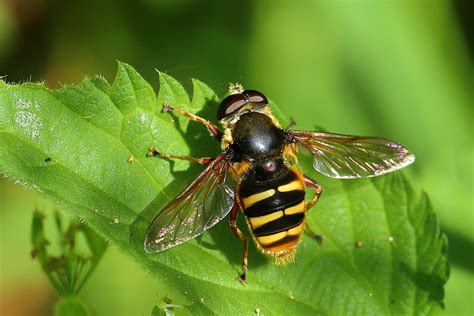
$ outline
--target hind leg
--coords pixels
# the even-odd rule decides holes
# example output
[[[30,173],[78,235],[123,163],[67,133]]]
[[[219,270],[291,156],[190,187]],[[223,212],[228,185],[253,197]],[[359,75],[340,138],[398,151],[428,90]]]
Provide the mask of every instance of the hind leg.
[[[306,210],[306,212],[315,205],[319,198],[322,192],[322,189],[320,185],[315,181],[308,177],[304,175],[305,185],[306,186],[316,191],[310,202],[306,204],[305,212]],[[320,244],[322,244],[324,239],[324,236],[316,233],[310,228],[307,222],[305,224],[305,230],[308,235],[309,236],[314,239]]]
[[[305,175],[304,176],[305,186],[314,190],[315,190],[315,194],[308,204],[307,202],[306,208],[306,212],[307,211],[315,205],[319,198],[322,192],[322,189],[320,185],[315,181]]]
[[[229,224],[235,236],[241,240],[243,245],[242,254],[242,273],[237,279],[241,284],[246,285],[246,279],[248,260],[248,239],[246,235],[242,233],[242,231],[238,228],[237,223],[237,217],[239,209],[239,204],[235,200],[230,213]]]

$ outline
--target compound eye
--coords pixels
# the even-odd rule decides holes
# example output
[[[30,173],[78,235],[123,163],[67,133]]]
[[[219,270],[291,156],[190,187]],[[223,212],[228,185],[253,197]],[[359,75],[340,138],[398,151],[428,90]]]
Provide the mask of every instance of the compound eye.
[[[243,106],[249,102],[244,98],[243,94],[237,93],[239,94],[233,94],[226,97],[221,103],[219,107],[217,115],[217,119],[220,120],[236,111]]]
[[[261,93],[255,90],[246,90],[242,93],[246,99],[248,103],[253,103],[268,104],[268,101],[266,97]]]

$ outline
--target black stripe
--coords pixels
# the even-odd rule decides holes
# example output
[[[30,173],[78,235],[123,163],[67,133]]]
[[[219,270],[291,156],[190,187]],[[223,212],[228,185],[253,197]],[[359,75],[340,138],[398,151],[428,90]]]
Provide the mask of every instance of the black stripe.
[[[282,239],[270,244],[266,245],[261,245],[264,249],[278,246],[295,241],[297,239],[301,236],[299,235],[291,235],[287,236]]]
[[[255,217],[264,215],[269,214],[276,210],[282,210],[296,205],[300,203],[304,200],[305,192],[304,190],[292,190],[294,191],[281,192],[277,191],[274,195],[270,197],[255,203],[248,208],[244,210],[244,214],[248,217]]]
[[[248,175],[248,177],[241,182],[239,194],[243,198],[248,197],[254,194],[266,191],[271,189],[275,189],[282,185],[284,185],[298,179],[298,178],[294,172],[286,167],[284,167],[281,174],[274,178],[264,181],[257,181],[252,173]]]
[[[253,230],[253,234],[256,236],[264,236],[269,235],[280,232],[285,231],[296,226],[302,222],[304,218],[304,213],[298,213],[296,214],[286,215],[275,220],[267,223]]]

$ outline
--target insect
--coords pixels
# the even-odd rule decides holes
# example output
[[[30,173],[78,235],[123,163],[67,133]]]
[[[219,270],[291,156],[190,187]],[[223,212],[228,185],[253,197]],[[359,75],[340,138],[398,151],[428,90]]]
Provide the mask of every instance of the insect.
[[[353,136],[321,132],[290,130],[282,129],[272,112],[264,95],[256,90],[245,90],[239,84],[230,86],[228,96],[221,102],[217,111],[217,118],[222,126],[222,130],[208,120],[166,104],[162,107],[165,112],[171,111],[205,125],[212,136],[221,143],[222,152],[215,158],[208,157],[198,158],[160,153],[153,148],[149,154],[156,157],[195,161],[205,166],[204,171],[173,200],[166,205],[154,218],[147,230],[144,244],[145,252],[152,253],[162,251],[194,238],[219,222],[230,213],[229,222],[232,232],[243,243],[242,273],[238,279],[242,284],[246,282],[248,247],[248,237],[237,227],[237,217],[240,209],[244,214],[250,231],[257,248],[265,254],[274,257],[276,263],[285,263],[293,260],[296,248],[305,230],[310,232],[305,221],[305,213],[314,206],[322,192],[320,185],[302,172],[298,167],[298,145],[307,149],[314,157],[313,168],[327,177],[345,179],[374,177],[405,167],[414,161],[414,155],[398,143],[381,138]],[[310,199],[305,199],[307,189],[315,191]]]

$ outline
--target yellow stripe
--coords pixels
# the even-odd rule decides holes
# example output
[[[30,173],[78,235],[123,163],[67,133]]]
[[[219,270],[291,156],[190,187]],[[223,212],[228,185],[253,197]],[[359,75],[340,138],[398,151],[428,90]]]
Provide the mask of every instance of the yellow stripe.
[[[274,195],[276,191],[273,189],[271,189],[269,190],[254,194],[248,197],[242,199],[244,206],[244,208],[248,208],[252,205],[260,201],[270,197]]]
[[[285,215],[288,215],[300,213],[304,213],[305,211],[305,201],[302,201],[302,202],[296,205],[285,209],[284,211]]]
[[[249,220],[253,229],[255,229],[267,223],[275,220],[283,216],[283,211],[278,211],[263,216],[255,217],[248,217]]]
[[[284,185],[282,185],[278,187],[278,191],[283,192],[293,191],[298,190],[303,190],[303,187],[300,181],[299,180],[295,180],[291,182]]]
[[[256,237],[256,238],[260,244],[265,245],[267,245],[273,243],[282,239],[287,236],[287,231],[284,231],[282,232],[270,235],[264,236],[260,236]]]
[[[287,231],[288,235],[292,236],[299,235],[301,234],[304,226],[304,222],[303,222],[297,226],[292,228]]]

